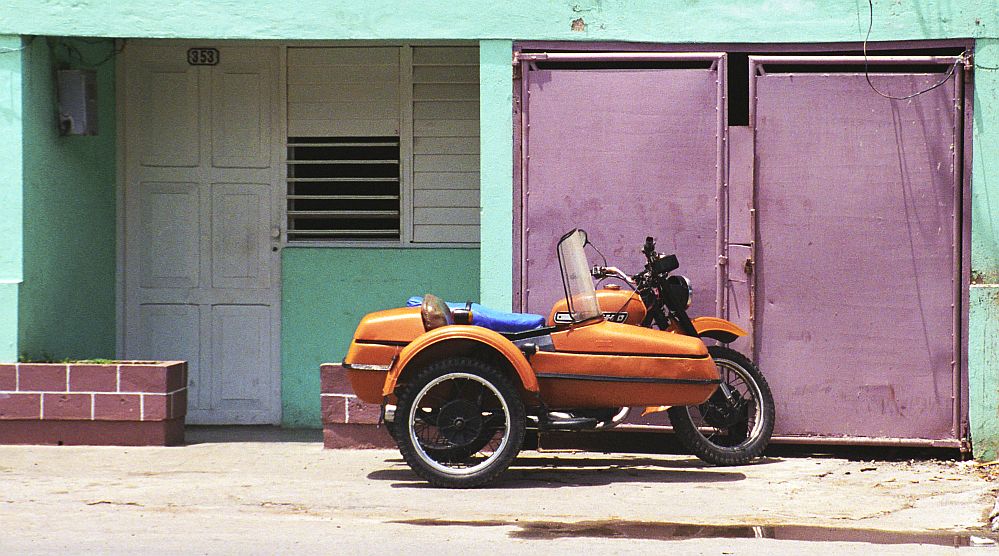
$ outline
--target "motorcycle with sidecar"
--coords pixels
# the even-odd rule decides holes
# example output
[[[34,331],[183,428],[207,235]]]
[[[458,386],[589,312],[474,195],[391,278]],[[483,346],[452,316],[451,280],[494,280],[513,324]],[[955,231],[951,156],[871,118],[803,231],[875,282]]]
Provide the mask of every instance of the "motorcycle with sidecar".
[[[473,303],[449,305],[431,294],[409,300],[412,306],[370,313],[360,321],[343,364],[356,395],[365,402],[381,404],[384,420],[408,466],[434,486],[457,488],[479,487],[497,478],[519,454],[528,427],[543,431],[576,431],[611,427],[620,422],[629,407],[646,407],[646,412],[666,411],[679,440],[699,458],[716,465],[741,465],[761,456],[769,441],[775,417],[773,398],[763,375],[746,356],[715,342],[728,343],[747,333],[733,323],[714,317],[689,318],[686,312],[692,291],[686,278],[670,274],[679,267],[676,256],[657,253],[651,236],[642,249],[647,261],[643,270],[632,277],[609,265],[590,267],[586,256],[587,234],[578,228],[563,235],[556,248],[565,297],[555,304],[549,316],[499,312]],[[595,290],[593,278],[616,277],[632,288],[630,292],[614,286]]]

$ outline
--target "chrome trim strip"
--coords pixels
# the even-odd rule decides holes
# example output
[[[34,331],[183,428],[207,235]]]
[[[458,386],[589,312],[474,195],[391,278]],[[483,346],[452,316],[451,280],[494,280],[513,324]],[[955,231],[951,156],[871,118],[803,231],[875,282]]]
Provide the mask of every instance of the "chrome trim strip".
[[[590,381],[640,383],[663,384],[708,385],[716,385],[721,383],[721,379],[690,379],[670,378],[648,377],[632,377],[589,375],[553,373],[536,373],[537,378],[542,379],[560,379]]]
[[[389,371],[393,365],[380,365],[358,364],[349,364],[344,360],[341,364],[342,367],[348,370],[375,371]]]

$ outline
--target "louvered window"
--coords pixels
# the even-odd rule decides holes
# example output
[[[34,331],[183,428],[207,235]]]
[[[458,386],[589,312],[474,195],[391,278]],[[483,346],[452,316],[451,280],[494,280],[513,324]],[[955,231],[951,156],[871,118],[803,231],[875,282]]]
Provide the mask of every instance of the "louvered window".
[[[381,46],[375,47],[306,46],[287,48],[287,241],[294,243],[378,242],[382,244],[425,245],[433,244],[474,245],[479,241],[479,161],[478,48],[462,46]]]
[[[288,141],[288,193],[287,197],[288,237],[291,241],[391,239],[398,239],[400,235],[400,187],[399,160],[400,146],[398,137],[290,137]]]

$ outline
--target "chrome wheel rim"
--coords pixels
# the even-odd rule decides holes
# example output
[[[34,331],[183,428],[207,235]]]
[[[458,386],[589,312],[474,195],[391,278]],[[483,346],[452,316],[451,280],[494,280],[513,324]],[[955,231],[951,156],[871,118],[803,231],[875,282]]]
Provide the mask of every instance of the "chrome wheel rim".
[[[686,409],[698,435],[706,441],[723,448],[734,449],[742,447],[753,442],[762,432],[764,424],[762,403],[763,395],[758,383],[747,369],[733,361],[722,358],[714,358],[723,385],[728,387],[732,395],[744,402],[746,411],[746,424],[745,437],[738,442],[731,442],[731,437],[734,427],[714,426],[710,423],[711,419],[710,401],[698,406],[687,406]]]
[[[408,435],[418,457],[436,471],[450,475],[463,476],[473,474],[487,467],[499,458],[509,442],[511,434],[511,418],[507,402],[492,383],[474,374],[457,372],[445,374],[432,380],[417,393],[406,417]]]

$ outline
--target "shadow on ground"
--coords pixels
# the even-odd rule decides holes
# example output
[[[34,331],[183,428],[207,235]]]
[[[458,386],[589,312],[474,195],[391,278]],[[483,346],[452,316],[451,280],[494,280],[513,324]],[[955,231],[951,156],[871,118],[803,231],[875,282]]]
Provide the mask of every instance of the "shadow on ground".
[[[742,473],[709,466],[696,459],[674,460],[627,456],[619,458],[596,457],[590,458],[576,457],[568,458],[545,454],[522,454],[513,464],[490,488],[501,489],[577,487],[584,486],[603,486],[615,483],[639,482],[660,483],[710,483],[740,481],[747,477]],[[374,471],[366,476],[371,480],[392,481],[395,488],[432,488],[408,468],[394,468]],[[403,463],[399,460],[389,459],[386,463]],[[765,464],[775,460],[764,459],[758,464]]]

